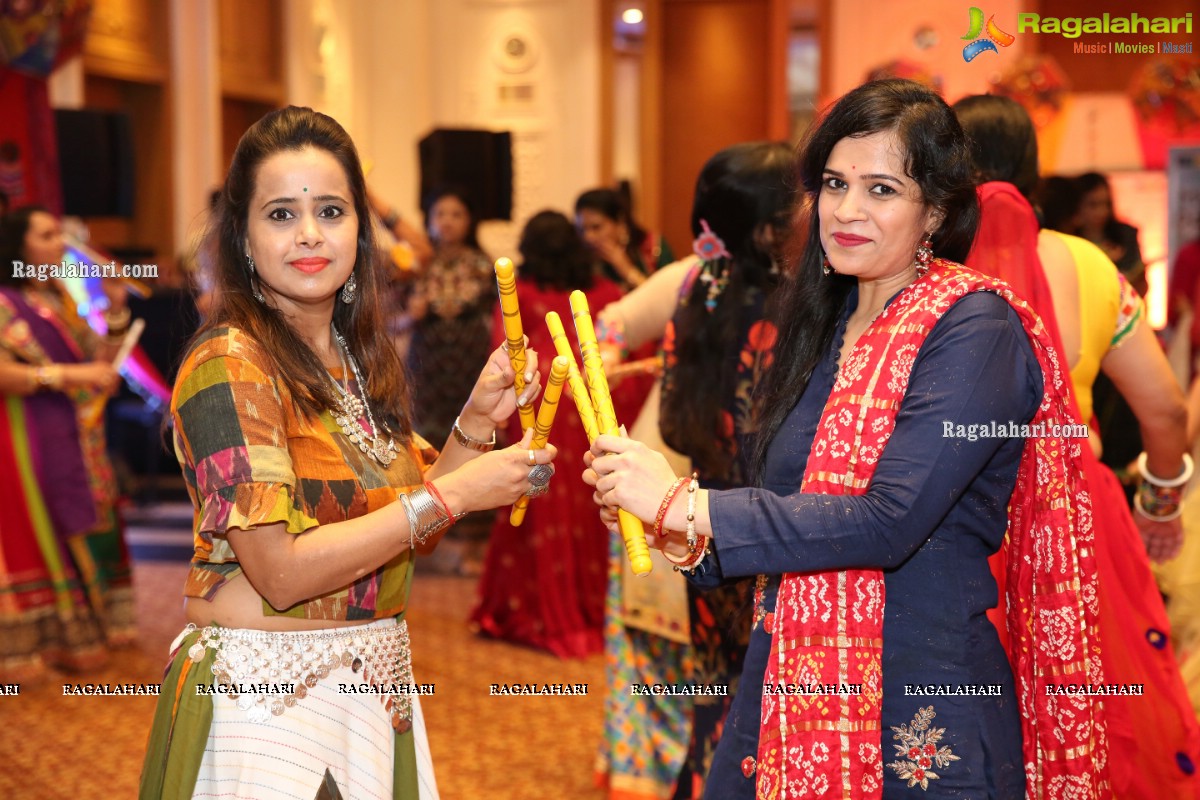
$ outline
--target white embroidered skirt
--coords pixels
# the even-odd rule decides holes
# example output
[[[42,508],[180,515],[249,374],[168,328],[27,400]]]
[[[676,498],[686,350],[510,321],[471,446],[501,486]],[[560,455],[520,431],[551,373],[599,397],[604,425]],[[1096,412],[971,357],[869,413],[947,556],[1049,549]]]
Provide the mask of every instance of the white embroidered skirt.
[[[260,800],[311,800],[315,797],[342,800],[392,800],[395,739],[391,715],[378,693],[347,692],[341,686],[364,686],[364,673],[340,664],[309,686],[303,696],[279,714],[248,714],[244,695],[240,706],[236,695],[221,690],[211,694],[213,717],[193,794],[194,798],[236,797]],[[438,792],[418,695],[411,698],[420,800],[438,800]],[[338,631],[354,632],[396,626],[390,618]],[[263,683],[262,677],[235,676],[234,684]],[[298,634],[279,633],[279,641],[294,640]]]

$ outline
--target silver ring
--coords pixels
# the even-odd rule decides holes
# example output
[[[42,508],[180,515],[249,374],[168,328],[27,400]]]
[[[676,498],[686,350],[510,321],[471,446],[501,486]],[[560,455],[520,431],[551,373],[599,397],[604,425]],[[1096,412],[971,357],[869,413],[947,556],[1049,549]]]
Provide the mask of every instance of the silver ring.
[[[540,496],[548,491],[549,482],[554,473],[554,469],[552,465],[548,464],[538,464],[531,468],[527,477],[532,487],[525,494],[532,498]]]

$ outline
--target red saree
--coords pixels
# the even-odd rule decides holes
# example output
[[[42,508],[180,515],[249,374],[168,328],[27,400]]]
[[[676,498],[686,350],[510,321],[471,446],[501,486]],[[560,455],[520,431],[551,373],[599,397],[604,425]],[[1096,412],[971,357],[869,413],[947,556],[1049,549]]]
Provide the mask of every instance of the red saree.
[[[1081,472],[1082,440],[1048,437],[1027,440],[1010,505],[1006,543],[1008,648],[1020,706],[1028,798],[1108,798],[1107,747],[1102,705],[1095,697],[1046,693],[1053,683],[1103,683],[1097,628],[1096,566],[1092,548],[1091,504]],[[859,684],[862,693],[804,695],[764,693],[758,754],[757,797],[768,800],[825,794],[855,799],[881,797],[885,754],[881,752],[882,660],[885,595],[883,573],[877,570],[851,570],[836,572],[786,574],[781,583],[765,684]],[[893,429],[919,348],[934,326],[955,301],[974,291],[993,291],[1004,297],[1020,315],[1041,369],[1046,393],[1031,424],[1059,425],[1070,422],[1068,379],[1042,321],[1005,284],[941,259],[924,276],[902,292],[868,328],[843,363],[818,427],[800,490],[828,494],[864,494]],[[938,746],[936,728],[926,736],[918,767],[905,776],[912,786],[936,778],[936,769],[955,759],[948,748]],[[806,757],[819,751],[830,755],[822,760]]]

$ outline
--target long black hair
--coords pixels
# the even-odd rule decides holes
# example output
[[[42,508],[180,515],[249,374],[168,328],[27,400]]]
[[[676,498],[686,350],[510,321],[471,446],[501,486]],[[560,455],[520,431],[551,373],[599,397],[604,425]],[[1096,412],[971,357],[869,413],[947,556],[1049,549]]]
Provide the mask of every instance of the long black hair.
[[[759,304],[747,303],[750,292],[768,293],[778,282],[777,258],[790,230],[795,197],[795,154],[785,143],[758,142],[734,145],[715,154],[703,167],[696,182],[691,218],[693,234],[699,236],[706,225],[724,244],[730,256],[709,262],[705,268],[729,281],[709,309],[706,305],[710,285],[698,279],[674,315],[674,363],[664,383],[660,427],[665,443],[688,457],[707,480],[730,480],[734,451],[721,434],[721,414],[733,404],[742,331],[747,313],[758,313]]]
[[[1035,128],[1026,110],[1016,101],[1006,97],[990,95],[974,95],[959,100],[952,107],[970,142],[972,158],[978,182],[1001,181],[1013,184],[1027,200],[1032,196],[1038,184],[1038,146]]]
[[[892,131],[906,156],[906,173],[918,184],[925,204],[943,214],[941,226],[930,236],[935,256],[962,262],[970,250],[980,218],[968,141],[953,112],[940,96],[923,85],[907,80],[892,79],[867,83],[844,95],[814,126],[801,150],[799,180],[809,200],[812,217],[802,257],[773,299],[771,313],[778,330],[773,367],[763,381],[756,405],[759,410],[758,431],[751,461],[752,474],[760,480],[768,445],[803,393],[815,366],[830,349],[840,313],[856,280],[836,274],[824,275],[817,205],[826,163],[835,144],[848,137],[862,137]]]
[[[361,165],[354,144],[344,129],[333,118],[308,108],[291,106],[268,113],[248,129],[237,145],[208,235],[217,239],[215,276],[217,287],[214,309],[195,337],[202,338],[209,330],[227,326],[242,329],[261,345],[263,353],[274,361],[274,374],[287,387],[299,409],[313,417],[337,404],[327,371],[318,357],[298,335],[278,310],[254,298],[255,281],[248,269],[245,252],[250,206],[261,164],[276,153],[314,148],[328,153],[341,165],[349,185],[358,222],[357,250],[352,275],[357,278],[358,296],[353,303],[334,302],[333,321],[362,368],[367,385],[361,388],[377,411],[376,418],[393,433],[407,438],[411,432],[408,388],[399,359],[389,339],[378,334],[383,327],[380,294],[383,284]]]

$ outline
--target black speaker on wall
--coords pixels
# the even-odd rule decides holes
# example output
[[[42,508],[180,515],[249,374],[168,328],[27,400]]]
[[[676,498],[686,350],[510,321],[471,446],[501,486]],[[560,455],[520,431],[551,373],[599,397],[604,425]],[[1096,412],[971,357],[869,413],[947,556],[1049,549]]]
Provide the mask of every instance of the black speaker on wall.
[[[421,172],[420,201],[424,208],[424,200],[432,191],[444,186],[455,186],[469,193],[476,210],[477,220],[510,220],[512,211],[512,154],[510,133],[465,129],[435,129],[419,142],[419,155]]]
[[[95,216],[132,217],[134,212],[134,150],[129,116],[125,113],[82,109],[61,110],[54,111],[65,214],[84,217]]]

